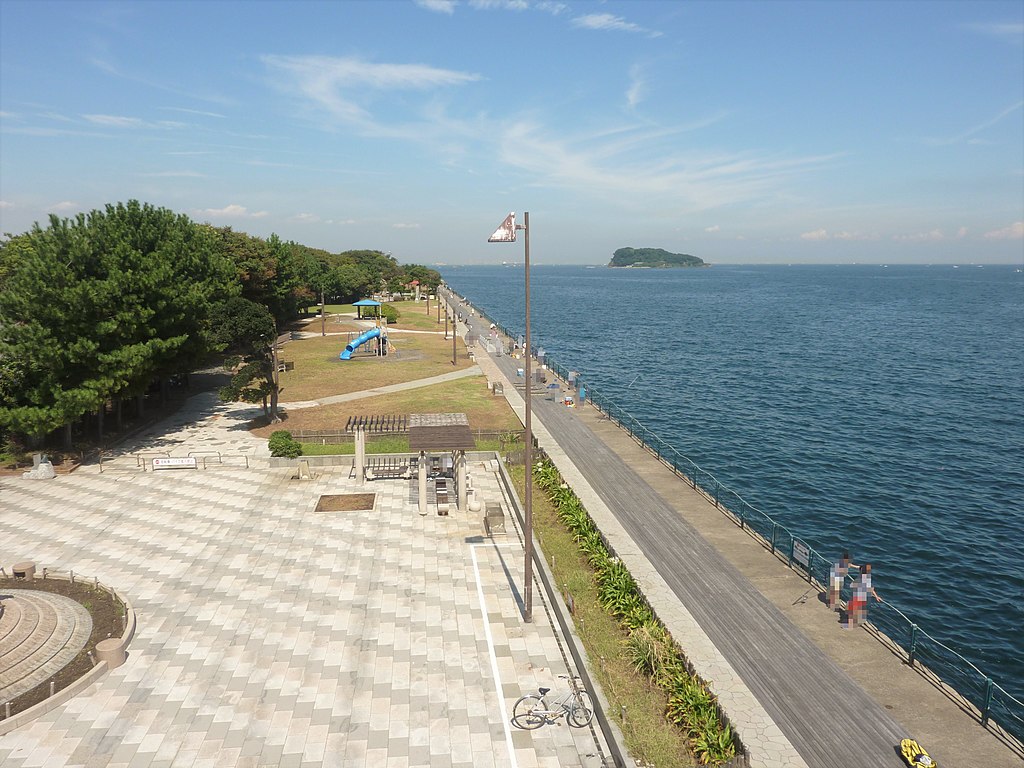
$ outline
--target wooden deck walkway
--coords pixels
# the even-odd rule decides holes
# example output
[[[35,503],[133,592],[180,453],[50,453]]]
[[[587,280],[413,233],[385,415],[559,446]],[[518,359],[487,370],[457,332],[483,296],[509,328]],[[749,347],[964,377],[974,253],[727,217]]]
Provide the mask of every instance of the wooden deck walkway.
[[[905,765],[894,747],[907,735],[901,725],[771,603],[644,480],[578,418],[573,410],[541,396],[532,398],[534,418],[540,421],[614,514],[678,598],[746,684],[810,768],[897,768]],[[504,356],[492,360],[510,382],[516,382],[519,362]],[[680,482],[680,492],[691,491]]]
[[[631,468],[568,409],[547,399],[533,398],[534,417],[540,420],[621,522],[629,534],[786,735],[810,768],[849,768],[853,766],[904,766],[894,748],[907,733],[888,713],[795,626]],[[495,361],[509,378],[516,379],[516,362],[505,358]]]

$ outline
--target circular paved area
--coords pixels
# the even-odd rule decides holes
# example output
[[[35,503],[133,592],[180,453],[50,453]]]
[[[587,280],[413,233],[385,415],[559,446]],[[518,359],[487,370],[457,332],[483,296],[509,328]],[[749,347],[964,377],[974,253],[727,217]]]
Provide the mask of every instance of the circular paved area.
[[[4,608],[0,617],[0,700],[10,700],[29,691],[50,678],[70,662],[84,647],[92,631],[92,618],[82,605],[67,597],[42,591],[19,589],[0,590],[0,604]]]

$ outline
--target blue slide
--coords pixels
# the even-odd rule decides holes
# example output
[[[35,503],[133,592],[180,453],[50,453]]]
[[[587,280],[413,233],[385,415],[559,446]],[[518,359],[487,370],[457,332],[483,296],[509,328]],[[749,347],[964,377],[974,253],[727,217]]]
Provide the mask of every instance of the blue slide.
[[[342,351],[339,356],[341,360],[350,360],[355,349],[371,339],[381,336],[381,329],[374,328],[364,332],[346,346],[345,350]]]

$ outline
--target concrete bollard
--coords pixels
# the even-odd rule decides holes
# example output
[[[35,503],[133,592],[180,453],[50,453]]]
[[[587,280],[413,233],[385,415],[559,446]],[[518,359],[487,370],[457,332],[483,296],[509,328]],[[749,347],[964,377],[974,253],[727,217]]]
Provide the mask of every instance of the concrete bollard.
[[[97,643],[96,648],[96,656],[98,661],[106,661],[109,669],[113,669],[118,667],[126,661],[126,650],[120,638],[108,638]]]
[[[33,580],[36,568],[35,563],[30,561],[22,561],[24,562],[16,563],[12,568],[12,573],[15,578],[23,578],[27,580]]]

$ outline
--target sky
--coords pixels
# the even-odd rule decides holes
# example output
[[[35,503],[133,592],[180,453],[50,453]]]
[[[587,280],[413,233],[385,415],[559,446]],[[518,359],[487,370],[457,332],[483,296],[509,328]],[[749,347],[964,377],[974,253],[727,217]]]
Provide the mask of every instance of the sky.
[[[367,248],[389,252],[401,263],[456,264],[522,261],[522,244],[487,244],[487,238],[510,211],[529,212],[532,264],[604,264],[618,247],[658,247],[717,263],[1024,263],[1024,2],[845,2],[834,0],[807,2],[560,2],[556,0],[399,0],[332,2],[63,2],[0,0],[0,231],[16,235],[55,214],[61,218],[135,198],[203,221],[333,251]]]

